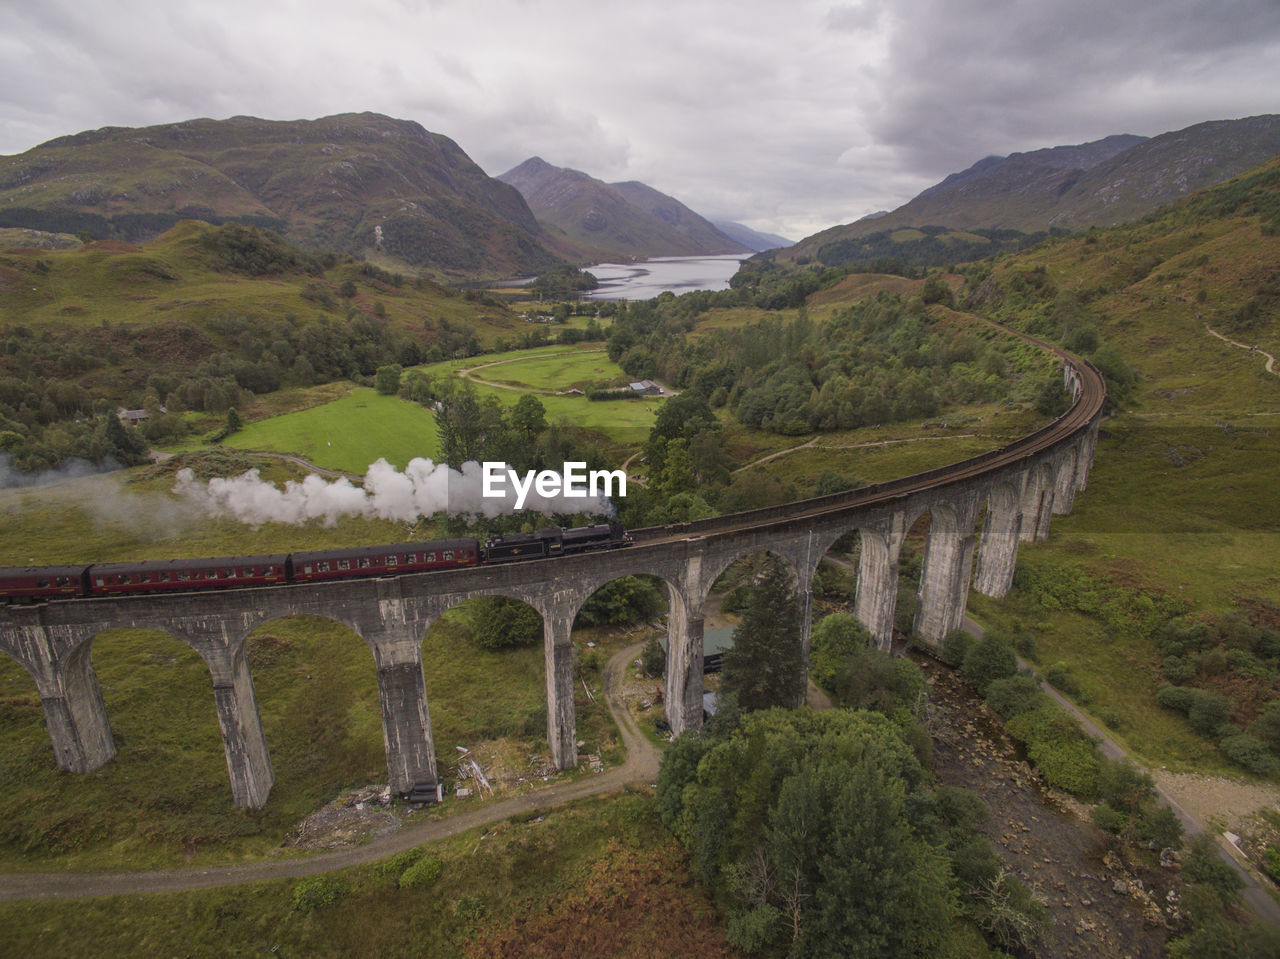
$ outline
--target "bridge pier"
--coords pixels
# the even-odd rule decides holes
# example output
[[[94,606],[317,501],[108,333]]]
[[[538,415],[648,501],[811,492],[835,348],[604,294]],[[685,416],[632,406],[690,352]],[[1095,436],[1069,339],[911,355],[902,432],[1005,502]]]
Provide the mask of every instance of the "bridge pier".
[[[923,557],[919,593],[919,603],[914,628],[919,635],[936,644],[949,633],[962,625],[966,605],[976,541],[974,531],[977,508],[975,502],[958,507],[942,506],[933,509]]]
[[[396,639],[386,636],[362,636],[374,648],[389,786],[393,795],[405,792],[418,783],[439,781],[419,643],[420,635],[415,628]]]
[[[704,624],[703,614],[704,597],[698,585],[701,568],[701,556],[693,555],[686,565],[681,590],[668,584],[669,611],[668,616],[668,651],[664,683],[664,697],[666,717],[674,736],[702,727],[703,712]]]
[[[243,808],[258,809],[265,805],[274,782],[274,774],[256,700],[256,694],[245,654],[245,638],[227,646],[195,644],[211,671],[216,709],[223,742],[229,778],[235,805]]]
[[[41,696],[41,703],[57,766],[67,772],[84,773],[98,769],[116,756],[117,750],[91,658],[92,637],[85,635],[72,641],[70,653],[60,660],[42,656],[29,663],[18,657],[19,661],[35,680]],[[47,651],[55,647],[48,632],[42,626],[31,630],[37,646]]]
[[[577,766],[576,725],[576,712],[574,698],[573,653],[571,634],[574,615],[567,605],[555,604],[543,609],[545,672],[547,697],[548,739],[553,761],[557,769],[563,770]]]
[[[1022,510],[1023,520],[1019,535],[1020,540],[1026,542],[1047,540],[1049,536],[1055,489],[1055,483],[1051,469],[1046,463],[1032,468],[1024,483],[1024,493],[1022,501]]]
[[[1000,485],[992,492],[987,501],[987,509],[979,546],[973,585],[980,593],[995,598],[1003,598],[1011,589],[1015,570],[1020,531],[1023,519],[1020,509],[1020,501],[1016,491],[1010,485]]]
[[[906,516],[899,512],[884,520],[859,528],[861,547],[859,570],[855,598],[855,615],[875,639],[879,649],[887,650],[891,646],[898,587],[898,567],[900,551],[907,532]]]
[[[1077,459],[1078,455],[1075,450],[1070,450],[1064,457],[1063,461],[1055,467],[1054,490],[1052,513],[1056,515],[1065,515],[1070,513],[1073,505],[1074,496],[1077,489]]]

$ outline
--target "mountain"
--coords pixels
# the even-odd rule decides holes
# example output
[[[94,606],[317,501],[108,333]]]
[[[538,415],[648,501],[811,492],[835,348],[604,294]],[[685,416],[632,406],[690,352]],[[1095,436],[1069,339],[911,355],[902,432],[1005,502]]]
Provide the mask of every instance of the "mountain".
[[[945,226],[957,230],[1016,230],[1031,234],[1055,228],[1073,231],[1131,221],[1196,190],[1219,183],[1258,165],[1280,150],[1280,115],[1266,115],[1243,119],[1206,122],[1148,139],[1132,135],[1117,135],[1079,145],[1056,147],[981,160],[966,170],[951,175],[892,212],[826,230],[804,240],[785,252],[779,259],[822,258],[821,250],[833,243],[908,227]]]
[[[714,226],[723,233],[741,244],[756,252],[762,252],[766,250],[782,248],[792,245],[793,241],[775,234],[761,233],[742,224],[730,221],[712,221]]]
[[[411,122],[363,112],[313,120],[273,121],[241,116],[225,120],[200,119],[144,128],[108,127],[52,140],[19,155],[0,157],[0,227],[22,227],[136,241],[154,237],[182,219],[235,220],[272,228],[302,245],[359,254],[381,253],[410,265],[448,273],[490,275],[538,272],[559,260],[543,245],[547,238],[518,191],[486,175],[453,141]]]
[[[651,257],[752,252],[747,246],[729,237],[679,201],[637,181],[609,184],[579,171],[553,166],[539,157],[532,157],[497,178],[518,189],[539,221],[556,230],[587,259],[642,259]]]

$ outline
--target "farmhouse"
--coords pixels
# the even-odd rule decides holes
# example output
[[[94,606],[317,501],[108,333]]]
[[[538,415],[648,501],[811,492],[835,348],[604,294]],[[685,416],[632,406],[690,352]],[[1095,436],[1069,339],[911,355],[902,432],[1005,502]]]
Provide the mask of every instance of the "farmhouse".
[[[661,395],[662,389],[658,384],[651,380],[646,379],[638,382],[629,383],[630,389],[641,395]]]

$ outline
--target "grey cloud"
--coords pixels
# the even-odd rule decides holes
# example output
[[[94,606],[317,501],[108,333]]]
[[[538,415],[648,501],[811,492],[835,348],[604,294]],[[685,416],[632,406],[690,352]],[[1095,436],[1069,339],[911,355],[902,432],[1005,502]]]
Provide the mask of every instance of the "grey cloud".
[[[216,5],[144,0],[0,3],[0,152],[17,152],[51,137],[105,125],[138,125],[245,113],[281,120],[365,109],[411,119],[452,138],[492,175],[534,154],[607,180],[640,179],[676,196],[700,212],[795,236],[904,202],[917,191],[988,154],[1019,151],[1131,132],[1151,135],[1200,121],[1274,111],[1280,86],[1280,6],[1273,0],[1063,0],[994,4],[981,0],[801,0],[788,4],[751,0],[695,0],[676,6],[578,0],[373,0],[357,10],[343,0],[224,0]]]

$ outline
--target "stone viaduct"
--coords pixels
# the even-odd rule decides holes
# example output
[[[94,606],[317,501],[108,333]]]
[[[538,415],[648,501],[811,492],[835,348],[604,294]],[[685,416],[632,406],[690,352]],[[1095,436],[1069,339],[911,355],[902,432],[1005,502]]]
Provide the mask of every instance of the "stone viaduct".
[[[789,563],[803,597],[823,556],[838,538],[856,530],[862,540],[855,613],[885,649],[890,644],[898,587],[898,557],[908,530],[926,511],[929,515],[915,630],[933,643],[961,624],[970,586],[991,597],[1003,596],[1011,586],[1019,541],[1047,538],[1051,515],[1069,512],[1075,492],[1083,489],[1094,452],[1105,393],[1102,377],[1091,366],[1055,350],[1064,359],[1064,376],[1075,397],[1070,410],[1051,424],[1009,446],[943,468],[850,492],[682,525],[634,531],[636,545],[625,549],[498,566],[347,581],[181,594],[65,600],[0,608],[0,649],[17,659],[37,683],[58,766],[82,774],[113,759],[116,748],[91,660],[92,639],[107,629],[129,627],[163,630],[194,648],[209,668],[234,801],[240,807],[261,808],[275,780],[246,655],[246,639],[255,628],[282,617],[306,614],[326,617],[349,626],[370,648],[376,668],[391,789],[398,792],[438,778],[420,649],[425,631],[448,608],[475,596],[502,595],[526,602],[543,616],[548,740],[558,769],[577,765],[571,628],[579,608],[598,588],[619,577],[640,573],[660,577],[669,589],[669,651],[664,693],[668,719],[675,734],[701,725],[703,605],[715,580],[734,560],[766,550]]]

